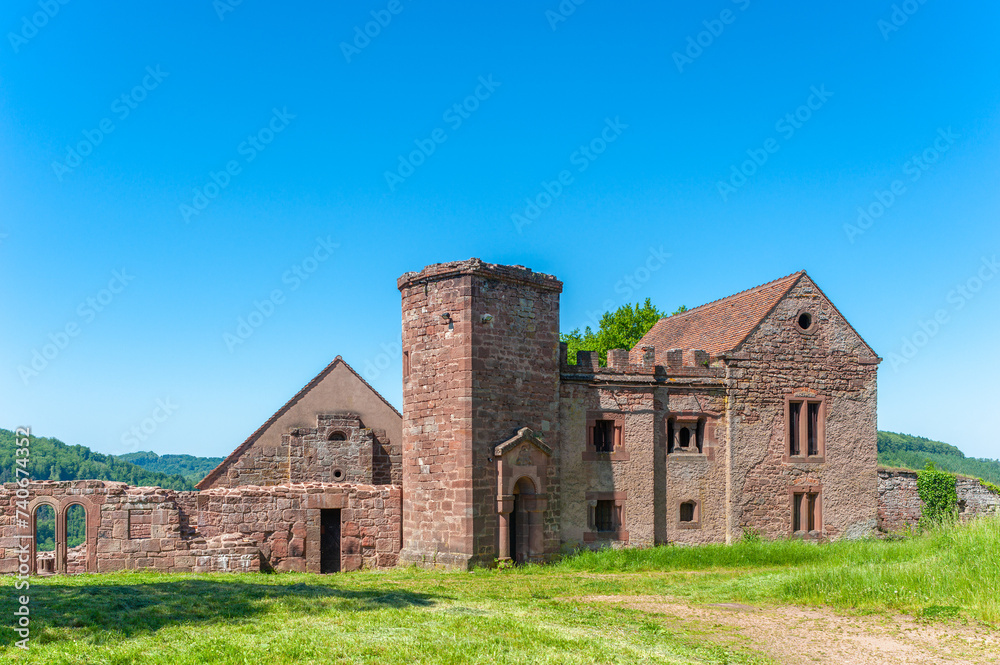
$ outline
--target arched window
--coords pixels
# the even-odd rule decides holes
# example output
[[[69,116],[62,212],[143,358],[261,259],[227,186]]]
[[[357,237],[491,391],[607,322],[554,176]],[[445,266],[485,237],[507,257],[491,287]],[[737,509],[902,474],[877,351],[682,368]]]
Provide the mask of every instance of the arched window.
[[[66,568],[66,573],[71,574],[83,573],[87,572],[87,544],[86,540],[87,518],[86,508],[82,504],[74,503],[67,507],[64,514],[66,539],[66,552],[65,556]]]
[[[34,522],[35,549],[36,565],[35,569],[38,574],[55,572],[55,536],[56,528],[55,511],[52,505],[45,503],[37,507],[33,516]]]
[[[329,436],[329,441],[346,441],[347,437],[345,433],[341,431],[333,431]]]

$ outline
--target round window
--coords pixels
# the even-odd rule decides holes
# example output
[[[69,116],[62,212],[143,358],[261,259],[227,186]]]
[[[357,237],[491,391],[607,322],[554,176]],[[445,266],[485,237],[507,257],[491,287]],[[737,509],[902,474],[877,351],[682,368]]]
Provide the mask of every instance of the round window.
[[[332,471],[332,475],[335,481],[339,481],[343,480],[345,474],[342,469],[337,468]]]
[[[807,330],[811,328],[813,322],[811,314],[807,312],[803,312],[798,315],[797,320],[797,324],[799,328],[803,330]]]

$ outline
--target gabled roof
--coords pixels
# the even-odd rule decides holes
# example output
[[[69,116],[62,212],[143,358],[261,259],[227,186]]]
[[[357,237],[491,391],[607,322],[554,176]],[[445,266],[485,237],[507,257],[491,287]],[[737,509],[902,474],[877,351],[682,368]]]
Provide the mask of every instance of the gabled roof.
[[[773,281],[659,320],[635,346],[655,346],[658,363],[667,350],[676,348],[704,350],[714,357],[738,347],[775,307],[806,272],[800,271]]]
[[[339,355],[287,402],[256,430],[214,469],[195,485],[201,490],[221,474],[223,469],[230,463],[235,460],[246,450],[272,425],[283,415],[303,398],[339,365],[343,365],[347,369],[386,404],[393,412],[402,417],[398,410],[366,381]]]

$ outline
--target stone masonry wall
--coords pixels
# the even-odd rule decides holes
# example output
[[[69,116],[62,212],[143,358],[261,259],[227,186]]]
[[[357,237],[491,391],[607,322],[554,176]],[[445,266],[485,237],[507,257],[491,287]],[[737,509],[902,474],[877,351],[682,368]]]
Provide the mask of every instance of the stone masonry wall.
[[[401,520],[401,494],[398,487],[315,483],[273,487],[250,487],[184,492],[152,487],[131,487],[121,483],[98,481],[33,482],[29,487],[28,515],[32,515],[40,504],[52,504],[57,516],[54,572],[81,571],[80,558],[87,572],[148,568],[167,571],[253,571],[267,568],[320,572],[320,509],[341,509],[341,558],[343,571],[366,567],[391,567],[397,563]],[[0,493],[0,572],[16,572],[22,541],[17,523],[16,485],[7,484]],[[67,507],[81,503],[87,511],[85,554],[66,551],[64,517]]]
[[[791,532],[791,494],[797,490],[820,490],[821,538],[859,537],[876,527],[877,499],[876,451],[876,358],[831,303],[805,275],[740,347],[726,358],[732,462],[730,539],[738,539],[745,528],[754,528],[767,537],[787,537]],[[789,396],[826,399],[825,457],[818,461],[788,461],[785,400]],[[810,312],[813,322],[808,331],[798,329],[795,322],[802,311]]]
[[[918,473],[914,471],[882,468],[878,470],[879,483],[878,488],[878,523],[880,531],[892,533],[910,530],[918,526],[922,513],[923,503],[919,496],[917,483]],[[959,501],[960,519],[968,519],[982,515],[1000,514],[1000,496],[988,489],[976,478],[958,476],[956,480],[956,493]]]

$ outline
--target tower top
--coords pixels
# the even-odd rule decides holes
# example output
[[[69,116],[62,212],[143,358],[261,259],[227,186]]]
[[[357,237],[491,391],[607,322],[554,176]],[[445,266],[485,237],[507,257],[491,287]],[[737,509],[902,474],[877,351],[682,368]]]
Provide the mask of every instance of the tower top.
[[[561,293],[563,284],[556,277],[543,273],[539,273],[520,265],[507,265],[487,263],[477,258],[471,258],[467,260],[433,264],[418,272],[406,272],[397,281],[397,285],[400,290],[418,284],[439,281],[459,276],[471,275],[515,283],[527,284],[539,289]]]

